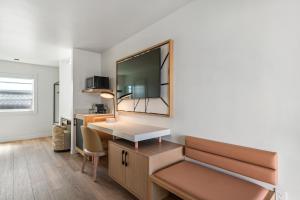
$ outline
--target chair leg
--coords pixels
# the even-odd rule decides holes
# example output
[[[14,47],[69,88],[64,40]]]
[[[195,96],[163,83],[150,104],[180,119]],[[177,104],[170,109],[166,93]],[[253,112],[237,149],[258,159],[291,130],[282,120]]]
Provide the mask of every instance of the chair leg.
[[[93,176],[93,180],[96,181],[97,175],[97,170],[99,158],[98,156],[94,156],[94,167],[93,171],[94,169]]]
[[[85,155],[83,155],[83,161],[81,171],[83,174],[84,170],[84,169],[86,162],[87,159]]]

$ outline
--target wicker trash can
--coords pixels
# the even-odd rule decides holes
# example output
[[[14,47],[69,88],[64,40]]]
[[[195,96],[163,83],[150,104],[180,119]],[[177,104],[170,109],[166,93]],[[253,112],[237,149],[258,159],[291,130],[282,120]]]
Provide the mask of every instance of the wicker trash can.
[[[55,152],[67,151],[71,150],[70,149],[71,131],[66,128],[68,127],[64,126],[54,125],[52,129],[52,142],[53,148]]]

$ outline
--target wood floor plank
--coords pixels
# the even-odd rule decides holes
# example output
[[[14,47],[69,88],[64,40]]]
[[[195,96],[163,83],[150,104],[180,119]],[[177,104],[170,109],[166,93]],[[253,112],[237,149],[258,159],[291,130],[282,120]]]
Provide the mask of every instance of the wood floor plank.
[[[0,147],[0,194],[0,199],[3,200],[12,200],[13,198],[13,154],[11,149],[11,145],[6,143],[7,144],[1,144]]]
[[[14,193],[13,192],[14,198],[14,200],[30,200],[34,199],[34,197],[30,179],[29,174],[28,168],[26,160],[25,155],[24,143],[21,141],[19,142],[13,143],[13,160],[14,164],[13,171],[13,179],[14,183],[13,187]]]
[[[42,155],[41,152],[43,152],[42,146],[40,146],[38,142],[35,140],[31,140],[26,143],[27,151],[25,151],[26,153],[25,157],[26,159],[29,172],[29,175],[33,192],[35,200],[55,200],[54,196],[50,190],[48,177],[44,176],[45,174],[44,170],[43,169],[40,165],[45,162],[44,157],[45,159],[45,155]],[[46,178],[41,178],[41,177],[45,177]]]
[[[0,173],[0,200],[109,200],[136,200],[136,198],[131,194],[115,182],[108,176],[107,168],[107,164],[100,162],[97,173],[97,182],[92,181],[92,166],[90,162],[87,163],[85,173],[81,173],[82,157],[77,154],[72,155],[68,152],[64,153],[55,153],[52,149],[51,142],[51,138],[41,138],[37,139],[0,144],[0,171],[4,173]]]

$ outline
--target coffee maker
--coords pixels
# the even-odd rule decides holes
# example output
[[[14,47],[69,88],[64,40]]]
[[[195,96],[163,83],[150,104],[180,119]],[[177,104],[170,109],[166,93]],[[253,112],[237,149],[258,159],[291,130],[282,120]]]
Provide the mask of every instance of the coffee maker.
[[[101,114],[105,114],[107,109],[106,108],[104,104],[95,104],[96,109],[96,113]]]

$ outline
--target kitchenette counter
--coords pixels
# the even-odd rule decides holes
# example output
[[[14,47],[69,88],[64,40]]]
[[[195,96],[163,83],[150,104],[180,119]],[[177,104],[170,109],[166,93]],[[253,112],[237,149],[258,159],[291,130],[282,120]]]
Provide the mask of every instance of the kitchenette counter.
[[[92,113],[94,114],[81,113],[77,113],[76,115],[75,113],[75,118],[78,119],[85,120],[86,117],[113,117],[113,114],[108,113],[104,114]]]

